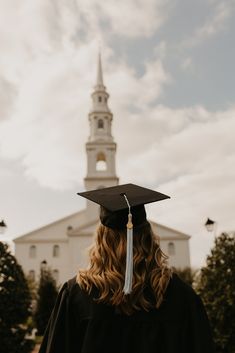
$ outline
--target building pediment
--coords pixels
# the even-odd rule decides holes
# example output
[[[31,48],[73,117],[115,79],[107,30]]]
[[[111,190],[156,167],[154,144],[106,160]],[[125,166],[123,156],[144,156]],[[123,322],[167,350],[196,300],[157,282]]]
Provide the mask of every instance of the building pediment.
[[[95,233],[98,227],[99,223],[99,219],[97,218],[93,220],[84,224],[81,226],[71,230],[68,232],[68,236],[72,236],[70,237],[76,236],[74,237],[78,236],[91,235],[89,236],[95,235]]]
[[[80,225],[87,222],[86,215],[86,210],[83,210],[68,216],[46,225],[14,239],[15,243],[27,242],[56,241],[68,241],[67,233],[72,229],[76,228]]]
[[[191,236],[187,234],[174,229],[161,224],[155,222],[150,220],[151,225],[153,230],[156,235],[160,236],[161,240],[188,240],[192,237]]]
[[[151,225],[154,233],[159,236],[162,240],[186,240],[190,239],[190,235],[184,233],[174,229],[150,220]],[[78,227],[73,229],[68,232],[68,236],[74,236],[95,235],[95,233],[98,227],[100,220],[97,218]]]

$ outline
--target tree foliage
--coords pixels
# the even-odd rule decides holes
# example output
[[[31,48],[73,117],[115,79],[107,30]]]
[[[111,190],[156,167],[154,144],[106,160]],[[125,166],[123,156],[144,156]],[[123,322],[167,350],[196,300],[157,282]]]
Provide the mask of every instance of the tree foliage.
[[[216,352],[221,353],[230,353],[235,352],[235,271],[235,234],[222,233],[216,240],[214,248],[211,250],[211,254],[207,257],[206,266],[201,269],[201,270],[196,289],[201,296],[204,302],[211,324],[213,330],[216,347]]]
[[[0,334],[1,350],[2,352],[21,353],[27,353],[31,351],[33,347],[33,342],[26,338],[28,333],[27,320],[30,315],[30,308],[31,302],[30,293],[27,282],[21,267],[17,262],[16,258],[12,255],[8,248],[8,245],[0,242]]]
[[[58,294],[58,292],[55,280],[52,275],[50,269],[42,269],[41,272],[39,285],[37,295],[37,301],[36,310],[34,315],[34,319],[36,324],[37,332],[38,330],[38,335],[43,335],[45,330],[53,308]]]

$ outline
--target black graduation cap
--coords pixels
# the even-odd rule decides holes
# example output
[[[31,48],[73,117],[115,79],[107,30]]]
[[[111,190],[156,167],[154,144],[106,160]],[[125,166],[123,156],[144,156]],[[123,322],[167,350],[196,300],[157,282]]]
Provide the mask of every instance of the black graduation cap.
[[[145,223],[146,221],[146,214],[144,204],[147,204],[169,198],[167,195],[133,184],[125,184],[121,185],[110,187],[79,193],[78,194],[100,205],[100,219],[102,224],[111,228],[118,229],[125,229],[127,222],[129,210],[127,199],[131,208],[132,220],[135,228]]]
[[[124,293],[129,294],[132,288],[133,264],[133,227],[136,228],[146,223],[146,214],[144,206],[146,204],[166,199],[171,197],[150,189],[144,188],[134,184],[124,184],[122,185],[110,187],[79,193],[77,194],[88,199],[100,205],[100,219],[102,224],[108,227],[116,229],[123,229],[127,228],[127,247],[126,270]]]
[[[121,210],[127,208],[127,204],[123,196],[124,193],[127,196],[131,206],[136,206],[146,204],[165,199],[170,197],[166,195],[153,190],[129,183],[130,184],[126,184],[89,191],[83,192],[78,194],[102,206],[111,211],[116,211]]]

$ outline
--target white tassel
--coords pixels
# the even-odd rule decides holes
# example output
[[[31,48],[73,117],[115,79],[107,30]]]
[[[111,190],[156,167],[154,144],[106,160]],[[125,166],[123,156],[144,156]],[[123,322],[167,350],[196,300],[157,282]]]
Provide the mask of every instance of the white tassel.
[[[133,231],[132,216],[129,212],[128,216],[127,233],[127,240],[126,259],[126,267],[125,278],[125,282],[124,286],[123,291],[125,295],[130,294],[132,290],[133,272]]]

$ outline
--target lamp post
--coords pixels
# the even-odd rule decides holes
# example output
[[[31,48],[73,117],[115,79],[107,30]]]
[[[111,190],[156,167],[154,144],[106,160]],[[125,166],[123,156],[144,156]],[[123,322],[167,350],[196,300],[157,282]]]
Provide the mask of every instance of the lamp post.
[[[40,269],[43,271],[46,270],[47,266],[47,262],[48,261],[45,260],[41,261]]]
[[[47,268],[47,262],[48,261],[44,260],[42,262],[41,260],[40,269],[41,276],[43,279]]]
[[[217,222],[212,220],[213,219],[207,218],[207,220],[205,224],[205,226],[208,232],[214,232],[214,239],[216,238],[217,224]]]
[[[3,234],[5,231],[7,227],[7,226],[4,220],[2,219],[0,222],[0,234]]]

